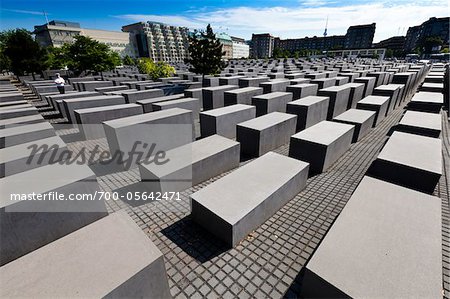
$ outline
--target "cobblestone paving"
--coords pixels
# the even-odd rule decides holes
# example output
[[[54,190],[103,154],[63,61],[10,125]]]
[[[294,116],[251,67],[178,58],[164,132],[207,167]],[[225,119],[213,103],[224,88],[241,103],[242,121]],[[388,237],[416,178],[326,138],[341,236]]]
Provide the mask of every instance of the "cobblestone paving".
[[[403,113],[403,109],[397,108],[362,140],[355,144],[326,172],[309,179],[305,189],[232,250],[228,248],[219,240],[191,221],[190,216],[189,195],[225,175],[218,176],[181,193],[182,201],[135,204],[125,200],[108,201],[109,212],[125,209],[128,213],[164,254],[171,292],[175,298],[264,298],[297,297],[301,286],[300,280],[302,269],[344,206],[363,177],[370,164],[374,160],[386,141],[389,129],[399,121]],[[450,298],[450,244],[449,240],[450,222],[448,177],[444,175],[434,193],[442,199],[443,279],[445,298]],[[93,164],[91,167],[98,176],[99,184],[103,190],[123,192],[140,190],[138,169],[112,173]],[[448,173],[450,168],[450,157],[449,132],[447,117],[443,113],[444,173]],[[41,107],[42,113],[51,123],[60,123],[65,121],[25,90],[24,92],[35,106]],[[77,141],[76,139],[67,146],[75,152],[84,147],[91,150],[97,143],[103,150],[108,148],[106,140],[101,139],[94,141]],[[57,130],[58,135],[67,141],[76,133],[77,129]],[[286,156],[289,147],[285,145],[275,151]]]

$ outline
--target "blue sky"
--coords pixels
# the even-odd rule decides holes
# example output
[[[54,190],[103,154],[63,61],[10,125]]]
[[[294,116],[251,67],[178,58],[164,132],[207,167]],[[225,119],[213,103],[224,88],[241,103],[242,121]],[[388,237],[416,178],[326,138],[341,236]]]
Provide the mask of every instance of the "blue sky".
[[[252,33],[263,33],[268,32],[283,38],[290,38],[319,35],[323,34],[327,15],[329,19],[328,35],[345,34],[347,26],[377,22],[377,28],[374,41],[378,41],[392,36],[406,34],[407,27],[419,24],[433,16],[440,17],[449,16],[448,0],[352,0],[254,0],[250,1],[226,0],[213,1],[209,0],[168,0],[164,1],[154,0],[79,0],[75,1],[63,0],[0,0],[0,30],[21,27],[32,30],[33,26],[45,23],[44,10],[48,15],[48,19],[75,21],[81,23],[81,27],[98,29],[119,30],[124,25],[143,20],[151,20],[195,28],[203,27],[210,22],[215,30],[228,32],[229,34],[249,39]]]

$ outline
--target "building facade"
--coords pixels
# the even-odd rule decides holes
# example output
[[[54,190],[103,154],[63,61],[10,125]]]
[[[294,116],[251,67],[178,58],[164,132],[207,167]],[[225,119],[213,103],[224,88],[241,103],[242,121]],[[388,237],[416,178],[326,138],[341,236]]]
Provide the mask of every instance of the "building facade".
[[[322,51],[334,49],[342,49],[344,46],[345,36],[335,35],[337,36],[319,37],[315,36],[295,39],[287,39],[283,40],[278,38],[275,39],[275,48],[281,48],[279,49],[287,50],[293,53],[297,51],[308,50],[315,50]]]
[[[376,28],[376,23],[371,23],[373,24],[361,25],[351,26],[349,27],[345,36],[345,40],[344,49],[356,49],[371,48],[372,46],[374,36]]]
[[[226,33],[218,33],[217,32],[216,37],[222,45],[222,50],[224,53],[225,54],[221,57],[224,59],[232,59],[233,57],[233,42],[231,37]]]
[[[411,51],[420,45],[420,41],[428,37],[438,37],[442,39],[444,45],[449,45],[449,37],[450,17],[438,18],[433,17],[426,21],[420,25],[409,28],[407,33],[405,45],[405,51]]]
[[[232,47],[233,53],[232,57],[235,59],[244,58],[248,58],[250,54],[250,48],[249,46],[244,39],[232,36],[231,38],[232,40]]]
[[[254,58],[268,58],[272,56],[274,48],[274,45],[275,37],[269,34],[270,33],[267,33],[263,34],[252,34],[252,49],[251,56]]]
[[[129,33],[133,49],[136,49],[136,53],[138,57],[148,57],[155,61],[176,62],[181,62],[188,57],[188,53],[189,39],[188,41],[189,32],[188,28],[173,26],[157,22],[147,21],[149,22],[140,22],[128,25],[122,27],[122,31]]]
[[[103,30],[81,28],[80,23],[53,20],[47,24],[36,26],[34,28],[35,39],[41,46],[46,47],[50,46],[59,47],[66,43],[73,43],[75,36],[80,35],[89,37],[107,45],[113,50],[119,53],[122,57],[126,55],[134,57],[135,52],[130,43],[130,35],[124,32]]]
[[[405,36],[396,36],[380,41],[380,42],[373,45],[374,48],[384,48],[389,49],[395,52],[402,52],[404,51],[405,41],[406,40]]]

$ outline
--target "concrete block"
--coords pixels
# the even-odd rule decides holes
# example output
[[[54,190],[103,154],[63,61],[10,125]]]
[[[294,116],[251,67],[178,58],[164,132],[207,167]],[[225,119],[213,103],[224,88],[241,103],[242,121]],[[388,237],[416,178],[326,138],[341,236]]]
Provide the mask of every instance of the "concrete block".
[[[26,124],[14,126],[8,126],[7,128],[0,130],[0,148],[3,148],[19,144],[37,140],[44,138],[55,136],[55,131],[52,125],[47,122],[40,123]]]
[[[36,115],[32,115],[19,117],[0,120],[0,128],[2,129],[16,125],[23,124],[31,124],[35,123],[46,122],[46,120],[39,114],[34,114]]]
[[[418,92],[413,96],[411,100],[408,104],[408,110],[423,112],[436,113],[440,113],[444,100],[443,94],[436,93],[432,92]]]
[[[358,102],[356,108],[364,110],[375,111],[376,113],[375,119],[373,124],[374,128],[376,126],[385,118],[388,105],[390,99],[389,97],[379,96],[369,96],[362,99],[362,100]]]
[[[319,90],[326,88],[328,88],[336,85],[336,78],[323,78],[319,79],[315,79],[310,81],[311,84],[317,84]]]
[[[202,92],[203,94],[202,99],[203,97],[203,109],[206,110],[216,109],[217,108],[224,107],[224,92],[239,88],[235,85],[222,85],[224,86],[219,86],[213,87],[203,88]]]
[[[57,100],[61,100],[61,101],[66,99],[77,98],[88,97],[97,96],[101,95],[97,92],[93,92],[89,91],[90,92],[77,92],[65,94],[59,94],[51,95],[46,97],[48,102],[54,109],[59,110],[56,102]]]
[[[310,174],[319,174],[326,170],[333,164],[350,148],[353,136],[355,126],[353,125],[339,123],[326,121],[323,121],[294,135],[290,139],[289,156],[310,163]]]
[[[248,120],[255,118],[256,114],[256,107],[248,105],[240,104],[235,104],[237,105],[228,106],[207,111],[200,113],[200,122],[201,136],[204,137],[216,134],[226,137],[231,138],[236,138],[236,128],[237,124],[241,123]]]
[[[139,160],[138,156],[129,154],[138,151],[148,154],[148,145],[154,144],[154,154],[158,151],[163,151],[184,145],[193,141],[195,136],[192,111],[179,108],[172,108],[172,109],[157,111],[140,115],[131,116],[108,121],[103,123],[110,151],[112,155],[118,155],[121,163],[118,163],[125,169],[133,168]]]
[[[193,98],[181,98],[181,99],[152,103],[152,110],[155,111],[165,110],[173,108],[182,108],[187,110],[191,110],[193,114],[194,120],[199,120],[200,107],[200,103],[199,99]]]
[[[240,104],[251,105],[252,103],[252,97],[262,95],[263,93],[263,88],[257,87],[247,87],[245,88],[241,88],[228,91],[224,92],[224,105],[227,106],[231,105]]]
[[[87,81],[85,82],[78,82],[78,84],[81,88],[77,90],[84,91],[95,91],[95,88],[106,87],[114,86],[112,81]]]
[[[23,108],[16,108],[16,106],[8,106],[3,108],[4,109],[0,111],[0,120],[4,120],[7,119],[20,117],[34,115],[38,114],[38,112],[37,108],[33,107]]]
[[[238,84],[240,88],[249,87],[259,87],[260,83],[267,82],[269,81],[269,77],[263,76],[258,76],[260,77],[245,78],[241,78],[238,80]]]
[[[137,91],[123,94],[127,103],[135,103],[140,100],[155,98],[164,96],[164,93],[162,89],[147,89],[145,90]]]
[[[311,80],[310,79],[302,78],[296,78],[298,79],[294,79],[290,80],[290,85],[305,84],[311,83],[310,82]]]
[[[432,194],[442,174],[442,158],[441,139],[428,137],[400,132],[394,132],[389,139],[375,161],[373,162],[368,171],[368,175],[412,189],[427,193]]]
[[[245,77],[243,76],[231,76],[229,77],[219,77],[219,85],[233,85],[238,86],[238,83],[239,79]]]
[[[350,87],[350,91],[349,100],[347,107],[347,110],[353,108],[355,108],[357,103],[358,102],[363,98],[364,92],[364,87],[365,85],[361,83],[348,83],[342,86]]]
[[[297,85],[292,85],[287,87],[285,91],[293,93],[293,100],[295,100],[309,96],[315,96],[317,93],[318,89],[318,85],[316,84],[295,84]]]
[[[346,111],[348,106],[350,95],[351,88],[346,86],[333,86],[327,88],[321,89],[317,92],[318,96],[323,96],[329,98],[329,104],[328,108],[327,119],[330,120]]]
[[[218,135],[212,135],[189,144],[166,151],[166,158],[170,162],[159,165],[155,163],[139,163],[139,168],[141,180],[150,192],[176,192],[184,190],[239,166],[240,156],[240,143]]]
[[[34,252],[3,267],[1,277],[8,286],[0,290],[1,297],[16,297],[29,298],[46,297],[59,298],[63,297],[80,298],[171,298],[164,262],[163,255],[148,237],[123,210],[112,214],[39,249]]]
[[[57,163],[64,160],[60,158],[62,152],[67,150],[66,144],[62,140],[61,138],[57,136],[50,137],[41,139],[3,148],[0,149],[0,178],[12,175],[52,163]],[[37,150],[42,147],[36,154],[32,155],[33,151],[33,146],[37,146]]]
[[[271,152],[241,167],[235,171],[191,195],[192,208],[191,213],[193,220],[220,239],[224,241],[230,246],[234,247],[252,231],[263,223],[304,188],[306,184],[308,169],[308,164],[276,153]],[[255,188],[259,191],[254,192]],[[248,186],[256,186],[251,188]]]
[[[353,134],[352,143],[357,142],[370,132],[374,122],[376,113],[373,111],[354,109],[349,109],[349,110],[333,118],[333,121],[347,124],[354,125],[355,129]]]
[[[274,112],[269,114],[250,120],[241,123],[237,125],[237,141],[241,143],[241,154],[244,156],[260,156],[289,142],[289,138],[295,133],[297,118],[298,116],[279,112]]]
[[[286,106],[292,99],[292,93],[288,92],[273,92],[261,95],[252,97],[252,103],[256,108],[256,117],[263,115],[274,112],[286,112]]]
[[[116,105],[125,104],[125,99],[121,96],[102,95],[104,96],[83,97],[81,98],[74,98],[66,99],[62,100],[68,121],[72,123],[76,123],[75,110],[87,108],[99,107]]]
[[[165,96],[155,98],[140,100],[136,102],[138,104],[142,106],[144,111],[144,113],[148,113],[154,111],[153,108],[153,104],[162,102],[169,101],[177,100],[183,98],[183,94],[179,94],[175,95]]]
[[[290,85],[290,81],[286,79],[273,79],[273,80],[266,82],[260,83],[260,88],[261,86],[263,88],[263,92],[264,94],[268,93],[279,92],[285,92],[288,85],[289,86]]]
[[[439,198],[428,195],[365,176],[306,266],[306,270],[302,282],[302,298],[407,298],[416,297],[425,298],[442,298],[441,202]]]
[[[414,134],[431,137],[438,138],[440,137],[442,124],[441,123],[441,115],[433,113],[429,113],[412,111],[407,111],[404,115],[397,126],[395,126],[395,130],[406,133]]]
[[[354,80],[354,83],[362,83],[365,85],[364,88],[364,97],[366,97],[370,95],[372,95],[374,87],[375,87],[376,78],[374,77],[359,77]]]
[[[394,85],[381,85],[373,90],[373,95],[383,96],[387,96],[390,98],[386,112],[386,116],[391,111],[395,109],[398,105],[398,100],[399,92],[400,90],[398,85],[396,84],[392,84]]]
[[[338,76],[333,78],[336,79],[335,85],[337,86],[341,86],[345,84],[349,83],[349,79],[348,77],[344,77]]]
[[[286,113],[297,115],[297,119],[296,132],[301,131],[318,123],[326,119],[328,111],[329,97],[309,96],[288,103],[286,107]]]
[[[142,106],[137,104],[122,104],[120,105],[116,105],[99,107],[89,108],[74,110],[75,117],[76,123],[81,125],[78,126],[80,134],[87,140],[94,139],[103,138],[105,137],[105,133],[103,128],[100,124],[105,121],[136,115],[142,114],[143,112]]]
[[[57,163],[39,167],[0,179],[1,202],[0,209],[0,221],[2,229],[0,231],[0,261],[3,265],[33,251],[107,215],[105,204],[103,200],[80,201],[68,200],[61,201],[43,200],[15,200],[13,196],[17,194],[22,197],[34,194],[47,195],[56,194],[64,195],[67,199],[70,194],[81,194],[92,195],[99,190],[95,175],[88,166],[75,164],[63,165]],[[33,284],[33,288],[24,289],[36,289],[41,284]],[[2,276],[4,282],[7,276]],[[70,256],[65,252],[64,257]],[[4,266],[1,273],[5,273]],[[29,269],[26,273],[33,273]],[[52,253],[49,257],[55,257]],[[2,287],[2,292],[6,289]],[[18,291],[27,291],[19,289]]]

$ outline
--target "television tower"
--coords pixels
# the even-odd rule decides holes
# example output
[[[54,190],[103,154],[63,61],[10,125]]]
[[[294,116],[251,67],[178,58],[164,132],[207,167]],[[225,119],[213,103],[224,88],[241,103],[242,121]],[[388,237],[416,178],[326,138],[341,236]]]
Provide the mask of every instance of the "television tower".
[[[327,31],[328,21],[328,17],[327,15],[325,30],[323,34],[324,37],[328,36],[327,35]]]

